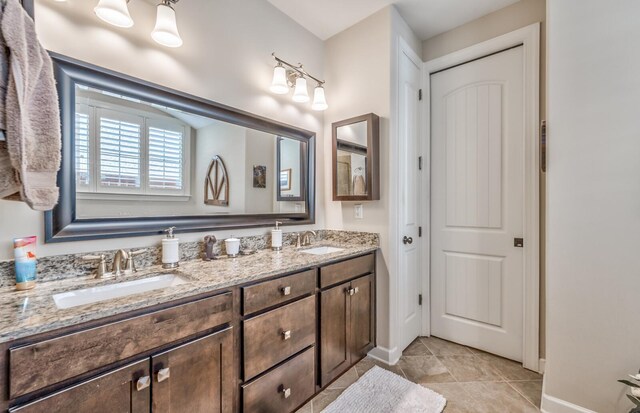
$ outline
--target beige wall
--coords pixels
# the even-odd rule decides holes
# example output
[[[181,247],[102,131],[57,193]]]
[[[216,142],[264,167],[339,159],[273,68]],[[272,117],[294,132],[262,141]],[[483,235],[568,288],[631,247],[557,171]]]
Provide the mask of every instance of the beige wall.
[[[422,53],[423,61],[428,61],[507,33],[537,22],[541,22],[540,75],[540,120],[546,119],[546,95],[547,91],[546,78],[546,0],[522,0],[521,1],[451,30],[426,40],[422,44]],[[541,220],[540,237],[541,241],[540,254],[541,282],[540,289],[541,293],[540,310],[540,356],[544,359],[546,352],[546,341],[545,337],[546,327],[545,260],[546,217],[545,213],[546,197],[546,174],[540,173],[540,207]]]
[[[546,395],[601,413],[628,412],[632,405],[625,397],[627,387],[615,381],[638,371],[640,364],[640,330],[638,323],[640,296],[640,183],[640,127],[638,112],[640,105],[640,58],[635,39],[640,38],[640,3],[636,0],[619,0],[612,2],[597,0],[548,0],[549,42],[549,128],[547,292],[548,304]],[[546,397],[542,407],[549,412],[560,411],[557,401]]]
[[[274,62],[270,55],[274,50],[284,59],[296,62],[302,61],[309,72],[323,76],[323,42],[264,0],[227,1],[223,0],[196,0],[180,2],[175,6],[184,47],[176,49],[164,48],[150,39],[155,17],[155,6],[145,1],[131,1],[129,7],[136,24],[131,29],[119,29],[104,23],[94,16],[95,1],[54,2],[47,0],[36,0],[36,29],[44,46],[48,49],[77,59],[232,106],[260,115],[317,132],[318,139],[317,162],[317,227],[324,227],[324,154],[323,115],[311,110],[309,105],[294,104],[288,96],[275,96],[269,90]],[[145,247],[159,242],[160,236],[43,245],[43,214],[32,211],[22,203],[0,201],[0,260],[12,258],[11,238],[33,234],[39,237],[38,254],[42,256],[125,247]],[[268,229],[233,231],[234,235],[265,233]],[[180,234],[181,240],[199,240],[203,234]],[[230,232],[216,231],[218,238],[228,236]],[[332,96],[328,94],[329,104],[333,104]]]
[[[363,202],[364,219],[354,219],[354,202],[332,202],[331,181],[325,183],[325,196],[327,200],[326,217],[328,227],[377,232],[381,237],[381,249],[377,265],[378,345],[390,351],[395,345],[393,334],[393,321],[390,317],[390,283],[396,275],[390,270],[389,213],[391,201],[389,196],[390,188],[390,141],[395,138],[391,126],[394,73],[393,61],[397,39],[400,35],[419,53],[420,43],[393,7],[387,7],[326,41],[325,50],[325,72],[327,83],[327,94],[332,97],[333,102],[325,113],[325,170],[331,170],[331,123],[372,112],[380,116],[380,159],[381,195],[379,201]]]

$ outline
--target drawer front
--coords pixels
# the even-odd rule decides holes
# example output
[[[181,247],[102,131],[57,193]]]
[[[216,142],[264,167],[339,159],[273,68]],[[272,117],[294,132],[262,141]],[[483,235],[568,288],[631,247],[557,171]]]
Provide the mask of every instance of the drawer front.
[[[243,411],[255,413],[285,413],[292,412],[312,396],[315,392],[315,347],[311,347],[299,355],[263,376],[243,386]]]
[[[230,322],[232,315],[232,293],[226,293],[117,322],[25,346],[9,349],[10,399],[14,398],[110,364],[189,336],[196,333]]]
[[[314,269],[300,273],[260,283],[242,288],[243,294],[243,313],[244,315],[256,312],[264,309],[314,292],[316,285],[316,270]]]
[[[320,286],[323,288],[340,283],[359,276],[374,272],[375,266],[375,253],[367,255],[329,265],[321,268],[320,271]]]
[[[316,296],[311,296],[306,298],[250,319],[245,321],[243,326],[244,338],[244,377],[245,381],[250,379],[307,347],[315,343],[316,335]]]

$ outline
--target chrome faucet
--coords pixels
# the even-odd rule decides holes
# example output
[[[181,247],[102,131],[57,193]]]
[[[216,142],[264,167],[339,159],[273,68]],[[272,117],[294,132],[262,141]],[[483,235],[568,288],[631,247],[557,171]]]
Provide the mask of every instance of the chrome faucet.
[[[313,236],[315,240],[316,234],[316,233],[317,232],[309,230],[311,231],[305,231],[302,236],[301,246],[307,246],[311,245],[310,235],[314,235]]]
[[[112,272],[116,277],[124,274],[123,268],[126,268],[127,263],[130,254],[126,251],[120,248],[115,254],[113,259],[112,268]]]

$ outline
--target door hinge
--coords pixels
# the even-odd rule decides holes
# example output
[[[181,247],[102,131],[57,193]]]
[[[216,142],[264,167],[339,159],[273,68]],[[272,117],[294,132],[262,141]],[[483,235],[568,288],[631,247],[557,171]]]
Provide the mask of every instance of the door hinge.
[[[418,236],[421,237],[422,237],[422,229],[421,225],[418,229]]]
[[[421,170],[422,170],[423,159],[422,156],[419,156],[418,159],[418,169]]]
[[[421,101],[422,101],[423,95],[422,89],[419,89],[418,94],[418,100]]]
[[[419,294],[418,299],[418,303],[421,307],[422,303],[422,294]]]

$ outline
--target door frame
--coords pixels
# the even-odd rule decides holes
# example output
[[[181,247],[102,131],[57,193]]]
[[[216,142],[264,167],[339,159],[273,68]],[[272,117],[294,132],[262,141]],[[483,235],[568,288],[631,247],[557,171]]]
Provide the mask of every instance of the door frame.
[[[423,294],[429,298],[428,305],[423,305],[422,310],[423,334],[430,335],[430,280],[430,243],[431,225],[430,221],[431,165],[430,76],[434,73],[521,45],[524,47],[524,99],[525,165],[524,235],[525,240],[523,266],[524,276],[523,325],[523,367],[539,372],[539,317],[540,295],[540,250],[539,183],[540,157],[538,144],[539,128],[540,43],[540,23],[535,23],[528,26],[429,61],[423,63],[423,88],[424,118],[422,140],[423,156],[427,165],[424,171],[422,191],[422,221],[430,237],[424,237],[422,244]]]

